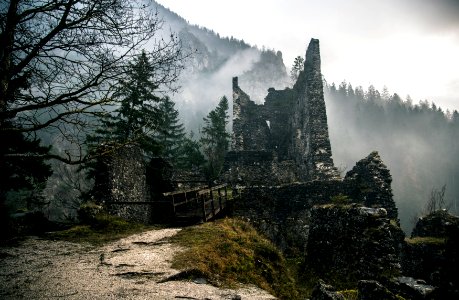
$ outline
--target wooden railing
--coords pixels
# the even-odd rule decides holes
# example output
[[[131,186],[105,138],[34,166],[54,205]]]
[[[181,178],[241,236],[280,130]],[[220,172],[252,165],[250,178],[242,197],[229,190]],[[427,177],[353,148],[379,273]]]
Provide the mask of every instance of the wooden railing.
[[[162,201],[171,203],[173,211],[173,215],[175,219],[182,217],[200,217],[205,222],[216,217],[227,205],[229,200],[227,184],[220,185],[208,188],[200,188],[164,193]]]

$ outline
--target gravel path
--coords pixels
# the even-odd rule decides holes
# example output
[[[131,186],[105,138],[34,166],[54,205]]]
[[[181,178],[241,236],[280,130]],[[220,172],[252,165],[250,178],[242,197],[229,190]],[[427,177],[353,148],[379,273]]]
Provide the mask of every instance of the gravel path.
[[[276,299],[273,296],[262,290],[252,286],[245,286],[235,290],[218,288],[205,283],[205,280],[185,281],[166,281],[170,276],[177,275],[179,271],[171,268],[171,260],[174,253],[182,250],[177,246],[168,242],[167,238],[177,233],[181,229],[160,229],[133,235],[101,247],[59,241],[51,241],[33,237],[27,239],[18,246],[6,248],[0,248],[0,299],[163,299]]]

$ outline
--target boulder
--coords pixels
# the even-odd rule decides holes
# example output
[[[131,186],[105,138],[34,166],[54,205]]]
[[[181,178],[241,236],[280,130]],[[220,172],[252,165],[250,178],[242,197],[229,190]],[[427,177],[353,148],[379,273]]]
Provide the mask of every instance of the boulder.
[[[391,186],[392,178],[387,167],[383,162],[377,151],[373,151],[365,158],[356,163],[353,169],[348,172],[345,177],[345,181],[353,181],[355,184],[355,189],[351,196],[356,201],[360,202],[369,207],[381,207],[386,209],[388,218],[396,220],[398,219],[398,211],[393,196]]]
[[[364,207],[358,204],[344,205],[327,204],[313,207],[311,214],[311,220],[307,250],[307,262],[317,275],[328,280],[339,279],[345,284],[355,284],[362,279],[372,279],[376,280],[398,276],[400,269],[399,257],[401,245],[404,239],[404,233],[394,222],[387,218],[386,209]]]
[[[325,283],[325,282],[321,280],[320,279],[314,288],[310,300],[345,300],[344,296],[336,292],[334,287]]]

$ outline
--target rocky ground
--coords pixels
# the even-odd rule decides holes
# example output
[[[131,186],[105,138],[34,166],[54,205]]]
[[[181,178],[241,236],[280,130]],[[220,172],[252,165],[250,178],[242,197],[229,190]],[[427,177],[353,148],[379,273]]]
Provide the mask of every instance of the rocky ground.
[[[276,299],[271,294],[252,286],[242,286],[236,290],[213,287],[203,279],[185,280],[171,280],[180,272],[170,267],[173,254],[181,250],[178,246],[170,243],[167,239],[177,233],[180,229],[160,229],[133,235],[101,247],[60,241],[53,241],[32,237],[28,238],[15,247],[0,248],[0,299],[51,299],[55,298],[70,299]]]

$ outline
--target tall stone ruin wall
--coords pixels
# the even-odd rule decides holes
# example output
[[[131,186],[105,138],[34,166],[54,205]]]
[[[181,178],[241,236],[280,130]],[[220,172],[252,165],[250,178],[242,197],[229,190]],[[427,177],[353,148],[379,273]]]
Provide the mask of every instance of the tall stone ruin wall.
[[[275,160],[271,162],[272,170],[289,169],[288,173],[296,175],[290,178],[294,181],[339,179],[339,174],[333,163],[328,131],[322,79],[320,68],[320,53],[318,40],[312,39],[307,51],[305,67],[293,89],[277,90],[270,88],[264,104],[260,105],[255,104],[250,98],[239,86],[237,77],[233,78],[233,128],[232,151],[236,152],[247,151],[269,151],[274,153]],[[283,182],[278,174],[272,172],[269,177],[273,179],[265,184],[278,184]],[[242,173],[248,173],[238,161],[237,170]],[[231,169],[231,160],[226,164]],[[252,164],[245,167],[251,168]],[[277,162],[288,162],[282,164]],[[234,173],[234,168],[230,171]]]
[[[328,132],[327,116],[323,90],[323,81],[321,71],[321,62],[319,44],[319,40],[315,39],[311,39],[306,54],[304,70],[300,75],[294,87],[298,92],[298,97],[292,120],[292,146],[290,150],[292,155],[299,166],[305,180],[326,180],[339,178],[339,174],[333,163],[331,147]]]

